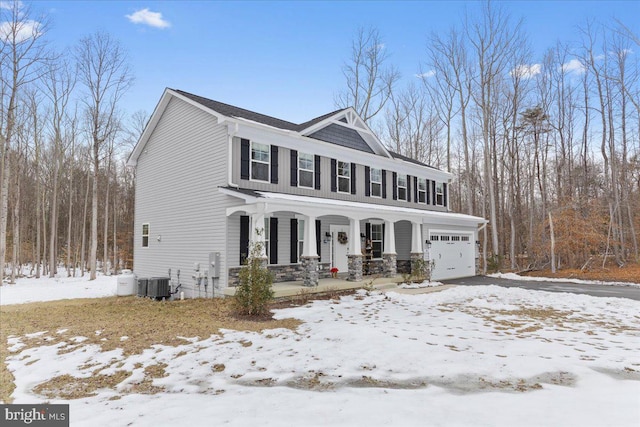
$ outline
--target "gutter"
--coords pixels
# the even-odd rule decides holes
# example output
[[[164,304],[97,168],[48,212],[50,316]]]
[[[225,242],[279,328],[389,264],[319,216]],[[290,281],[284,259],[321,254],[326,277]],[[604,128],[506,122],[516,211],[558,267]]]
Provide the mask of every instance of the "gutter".
[[[236,188],[239,188],[239,185],[233,182],[233,137],[237,135],[239,128],[238,122],[232,123],[228,122],[227,126],[228,132],[228,160],[227,164],[228,172],[228,186]]]

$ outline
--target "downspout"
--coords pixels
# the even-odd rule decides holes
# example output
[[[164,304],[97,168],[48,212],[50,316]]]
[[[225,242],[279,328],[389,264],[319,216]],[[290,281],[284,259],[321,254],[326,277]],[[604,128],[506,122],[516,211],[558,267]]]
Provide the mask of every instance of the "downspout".
[[[233,182],[233,137],[238,133],[239,127],[238,123],[236,122],[234,123],[228,123],[227,127],[228,131],[228,160],[227,164],[228,170],[228,186],[238,188],[238,184]]]

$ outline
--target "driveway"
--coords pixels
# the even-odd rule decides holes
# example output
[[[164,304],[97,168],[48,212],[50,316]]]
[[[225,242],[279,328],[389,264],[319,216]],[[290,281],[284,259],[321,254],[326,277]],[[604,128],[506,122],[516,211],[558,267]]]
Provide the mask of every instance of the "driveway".
[[[465,278],[442,281],[444,284],[474,286],[475,285],[495,285],[505,287],[515,287],[532,290],[584,294],[599,297],[614,297],[625,298],[640,301],[640,287],[613,285],[581,284],[566,282],[532,281],[523,281],[483,276],[476,276]]]

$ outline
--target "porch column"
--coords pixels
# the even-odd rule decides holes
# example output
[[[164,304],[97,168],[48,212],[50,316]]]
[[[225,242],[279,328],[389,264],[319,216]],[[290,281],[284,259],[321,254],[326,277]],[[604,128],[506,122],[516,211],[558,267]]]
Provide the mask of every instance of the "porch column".
[[[383,273],[384,277],[395,277],[397,273],[397,256],[395,246],[395,229],[393,221],[385,220],[385,230],[383,254],[382,253],[383,261]]]
[[[251,235],[252,236],[251,241],[253,247],[260,243],[260,250],[257,257],[261,258],[266,259],[265,234],[265,213],[256,213],[252,215],[251,228],[252,226]],[[252,254],[252,247],[249,248],[249,256],[253,255]]]
[[[419,277],[424,277],[424,271],[422,271],[424,267],[424,256],[422,246],[422,242],[421,223],[417,222],[412,222],[412,232],[411,251],[410,255],[411,263],[411,272],[414,276]]]
[[[363,277],[362,251],[360,237],[360,220],[358,219],[350,218],[349,248],[348,261],[348,281],[361,281]]]
[[[304,286],[313,287],[318,285],[319,274],[318,269],[319,255],[317,254],[316,241],[316,229],[315,222],[317,217],[309,215],[304,217],[304,228],[303,251],[300,260],[304,273]]]

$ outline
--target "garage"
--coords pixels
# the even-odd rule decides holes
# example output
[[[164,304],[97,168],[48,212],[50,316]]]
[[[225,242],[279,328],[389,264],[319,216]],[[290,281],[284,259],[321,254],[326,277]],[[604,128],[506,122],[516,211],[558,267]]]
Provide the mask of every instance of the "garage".
[[[432,231],[429,235],[429,240],[431,245],[428,251],[434,263],[432,275],[431,279],[436,281],[463,277],[475,276],[475,250],[473,237],[472,233],[449,232],[441,231]]]

